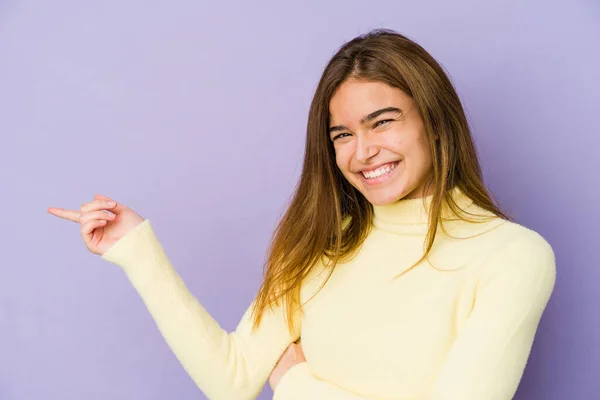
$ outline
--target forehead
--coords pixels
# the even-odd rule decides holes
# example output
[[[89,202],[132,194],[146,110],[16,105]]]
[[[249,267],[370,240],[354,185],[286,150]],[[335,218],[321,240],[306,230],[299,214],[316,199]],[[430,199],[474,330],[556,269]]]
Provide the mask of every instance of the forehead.
[[[340,123],[357,123],[365,115],[382,108],[393,106],[405,110],[411,101],[411,98],[401,90],[382,82],[349,80],[342,83],[331,99],[329,106],[330,116],[330,120],[333,124]]]

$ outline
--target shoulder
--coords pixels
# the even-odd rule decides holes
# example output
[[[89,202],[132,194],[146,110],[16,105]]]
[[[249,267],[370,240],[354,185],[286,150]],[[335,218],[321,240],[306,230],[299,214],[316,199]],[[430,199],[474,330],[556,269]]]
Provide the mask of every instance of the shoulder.
[[[554,259],[554,252],[552,247],[546,239],[541,234],[534,230],[512,221],[505,221],[497,233],[502,237],[501,244],[492,255],[501,258],[512,257],[525,258],[530,260],[538,258],[543,259]]]
[[[478,267],[481,284],[487,284],[493,282],[505,282],[512,286],[511,282],[518,282],[525,286],[529,285],[532,287],[536,286],[547,291],[551,291],[555,283],[556,271],[555,253],[548,241],[539,233],[515,222],[507,221],[496,232],[497,245],[484,258]]]

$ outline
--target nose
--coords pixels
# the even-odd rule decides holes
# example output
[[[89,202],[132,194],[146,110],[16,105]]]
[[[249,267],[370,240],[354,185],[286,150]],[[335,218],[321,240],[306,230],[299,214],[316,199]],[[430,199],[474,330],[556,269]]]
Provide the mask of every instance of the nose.
[[[363,163],[367,161],[379,152],[378,146],[370,139],[365,136],[367,135],[357,135],[357,138],[355,152],[355,157],[359,162]]]

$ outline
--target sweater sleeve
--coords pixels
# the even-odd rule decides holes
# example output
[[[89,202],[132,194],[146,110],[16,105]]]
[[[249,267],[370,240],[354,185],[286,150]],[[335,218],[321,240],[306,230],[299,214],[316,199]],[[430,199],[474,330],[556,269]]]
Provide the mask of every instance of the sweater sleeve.
[[[452,346],[430,395],[430,400],[508,400],[513,398],[523,373],[533,342],[535,333],[554,286],[556,277],[555,257],[552,248],[540,235],[528,229],[523,236],[519,235],[489,257],[481,269],[473,308]]]
[[[219,325],[189,291],[167,257],[148,219],[129,232],[102,255],[102,259],[121,266],[152,316],[160,332],[190,377],[209,399],[230,399],[234,400],[253,399],[259,394],[284,350],[300,336],[300,313],[295,313],[293,335],[288,332],[283,304],[266,310],[260,325],[252,332],[251,305],[245,312],[235,331],[230,333],[222,329]]]

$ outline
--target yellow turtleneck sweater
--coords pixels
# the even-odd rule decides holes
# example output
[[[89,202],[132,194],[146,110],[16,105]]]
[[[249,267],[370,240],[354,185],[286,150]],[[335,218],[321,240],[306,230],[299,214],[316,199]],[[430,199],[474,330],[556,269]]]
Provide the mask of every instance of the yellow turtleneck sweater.
[[[288,333],[282,308],[267,312],[260,326],[251,334],[250,306],[245,312],[235,331],[229,333],[222,328],[188,290],[167,257],[148,219],[128,233],[103,255],[103,259],[121,266],[147,307],[166,341],[196,384],[209,399],[254,399],[262,390],[279,358],[289,345],[300,337],[307,361],[293,366],[281,379],[274,393],[275,400],[362,400],[366,399],[455,400],[509,400],[514,394],[523,372],[540,318],[553,290],[556,274],[554,254],[551,247],[539,234],[518,224],[495,218],[488,222],[471,223],[454,218],[448,208],[444,208],[445,227],[452,238],[439,229],[429,260],[393,280],[421,257],[427,226],[427,209],[431,199],[429,195],[424,208],[423,199],[404,199],[390,205],[374,207],[374,228],[354,258],[336,266],[328,282],[295,318],[294,335]],[[314,269],[302,287],[301,302],[306,301],[318,288],[328,273],[322,266]],[[475,205],[457,188],[453,194],[461,206],[470,212],[491,215]]]

